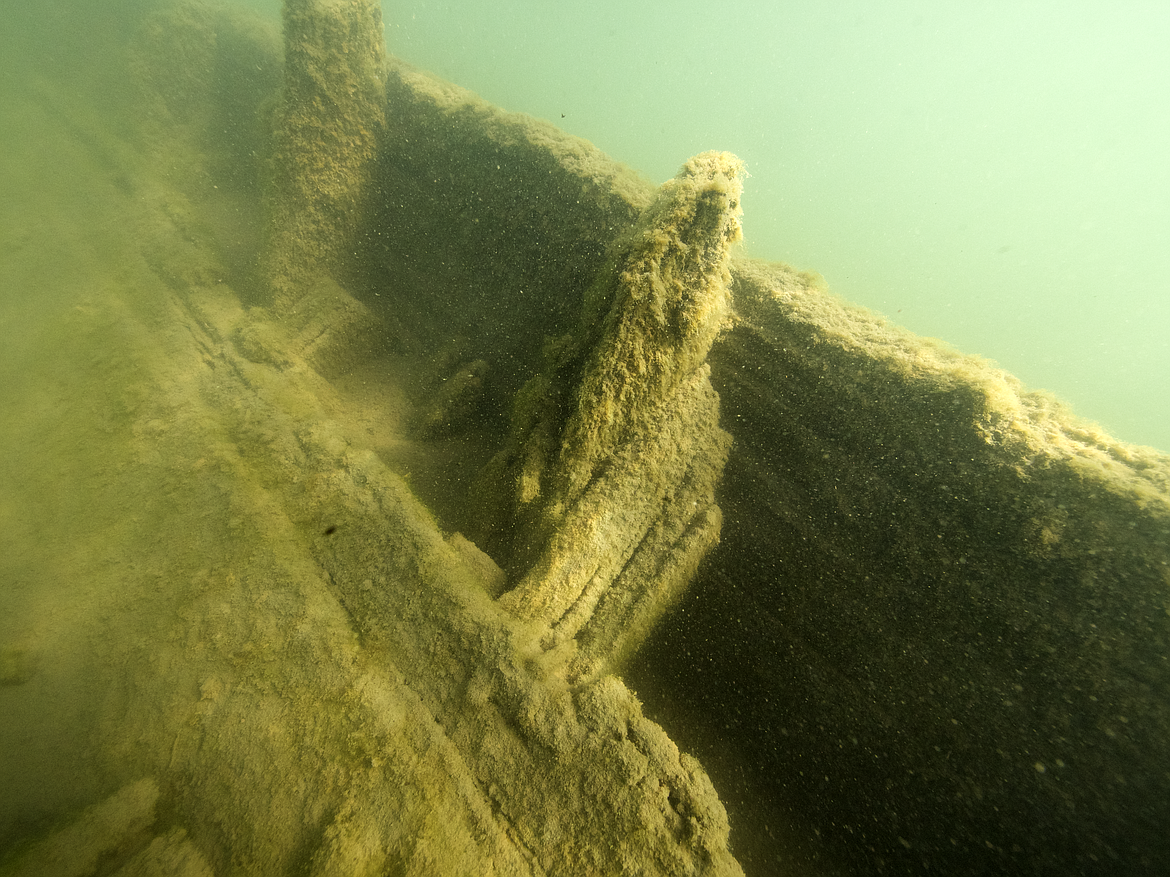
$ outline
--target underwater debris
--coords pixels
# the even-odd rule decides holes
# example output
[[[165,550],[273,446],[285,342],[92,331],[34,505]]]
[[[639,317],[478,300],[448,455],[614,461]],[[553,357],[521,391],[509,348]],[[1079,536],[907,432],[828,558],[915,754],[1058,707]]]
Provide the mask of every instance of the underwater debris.
[[[263,273],[274,306],[289,306],[306,294],[307,287],[319,278],[332,276],[354,236],[361,217],[381,131],[385,124],[385,54],[381,6],[373,0],[286,0],[283,13],[285,52],[284,86],[277,115],[269,187]]]
[[[732,438],[719,427],[719,404],[704,360],[729,311],[729,249],[741,236],[742,163],[730,153],[708,152],[692,159],[661,190],[627,235],[616,242],[606,263],[587,293],[579,334],[551,345],[546,369],[519,392],[513,443],[493,465],[513,486],[521,542],[513,546],[512,569],[525,568],[517,584],[500,601],[518,617],[550,626],[547,648],[576,636],[580,649],[568,674],[575,679],[596,671],[634,643],[688,581],[701,558],[718,539],[721,517],[713,495]]]

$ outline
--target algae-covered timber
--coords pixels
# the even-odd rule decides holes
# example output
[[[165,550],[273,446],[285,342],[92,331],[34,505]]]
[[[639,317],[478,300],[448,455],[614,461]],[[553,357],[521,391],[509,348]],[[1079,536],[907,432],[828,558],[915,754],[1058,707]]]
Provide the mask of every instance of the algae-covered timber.
[[[692,577],[699,562],[718,539],[720,515],[713,496],[731,438],[719,427],[718,398],[710,386],[706,357],[728,313],[730,248],[740,237],[741,162],[729,153],[707,153],[690,160],[616,244],[586,295],[577,332],[550,343],[544,369],[518,392],[511,441],[490,466],[481,491],[500,495],[505,502],[485,505],[487,533],[509,533],[511,545],[495,540],[518,581],[500,600],[513,614],[549,627],[548,648],[576,639],[581,652],[572,659],[571,680],[599,671],[618,652],[638,645],[641,635]]]
[[[362,178],[366,201],[323,274],[299,283],[295,308],[243,290],[254,279],[224,257],[244,246],[219,219],[256,196],[247,186],[225,191],[216,121],[228,117],[225,72],[279,64],[277,46],[254,21],[223,7],[162,3],[127,37],[147,114],[124,143],[83,104],[39,80],[37,123],[62,134],[44,141],[79,172],[74,194],[44,186],[38,206],[57,198],[56,233],[82,244],[54,250],[57,261],[110,254],[75,274],[112,281],[59,292],[69,307],[45,334],[63,354],[10,382],[5,459],[21,461],[2,500],[10,541],[2,658],[5,739],[22,741],[4,767],[3,873],[44,873],[49,856],[136,873],[165,860],[186,874],[737,873],[1164,873],[1170,805],[1170,468],[1165,454],[1120,443],[990,366],[846,305],[788,267],[735,258],[725,249],[740,219],[733,160],[698,158],[661,191],[550,124],[504,113],[452,85],[388,60],[382,134]],[[724,312],[694,356],[663,345],[682,387],[707,381],[697,456],[713,469],[693,499],[723,522],[693,555],[675,538],[657,543],[679,568],[667,614],[604,610],[552,637],[539,567],[574,501],[599,479],[637,476],[637,422],[612,441],[565,443],[608,391],[606,366],[625,325],[620,278],[685,202],[671,196],[687,186],[713,200],[719,233],[698,236],[714,260],[680,287],[683,302],[699,283]],[[490,483],[524,455],[525,423],[544,423],[551,440],[529,475],[492,494]],[[281,150],[261,133],[229,154],[259,156],[253,175],[279,190],[268,164]],[[646,541],[689,519],[666,502]],[[84,162],[68,152],[73,130],[94,147]],[[276,89],[253,97],[253,115],[277,99]],[[603,616],[631,625],[589,633]],[[434,386],[459,385],[432,407]],[[549,394],[565,403],[540,421]]]
[[[380,4],[374,0],[290,0],[283,5],[284,45],[284,80],[274,125],[263,261],[264,280],[274,305],[285,309],[297,303],[321,278],[332,278],[355,245],[361,218],[368,202],[371,170],[385,123],[384,108],[385,48]]]

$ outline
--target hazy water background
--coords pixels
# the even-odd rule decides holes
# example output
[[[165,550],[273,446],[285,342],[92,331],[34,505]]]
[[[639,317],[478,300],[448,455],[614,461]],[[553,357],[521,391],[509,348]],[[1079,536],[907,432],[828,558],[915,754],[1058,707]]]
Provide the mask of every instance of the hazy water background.
[[[658,181],[669,178],[689,155],[712,148],[733,150],[748,162],[745,228],[749,253],[821,272],[832,290],[918,332],[995,360],[1032,387],[1051,390],[1122,439],[1170,449],[1170,3],[885,1],[881,2],[667,2],[512,0],[449,2],[388,0],[384,5],[390,51],[510,109],[548,118]],[[275,13],[278,2],[252,0]]]

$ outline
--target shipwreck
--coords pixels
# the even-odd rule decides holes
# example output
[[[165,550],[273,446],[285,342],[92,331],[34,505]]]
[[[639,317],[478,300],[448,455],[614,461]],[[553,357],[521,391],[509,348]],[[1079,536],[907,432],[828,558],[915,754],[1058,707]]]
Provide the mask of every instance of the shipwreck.
[[[36,9],[16,17],[29,62],[7,62],[43,164],[5,206],[5,321],[26,340],[6,347],[5,619],[0,642],[1,874],[676,875],[895,873],[1165,874],[1170,856],[1170,457],[1118,441],[997,368],[837,299],[811,274],[745,257],[736,244],[752,213],[740,160],[724,151],[679,157],[679,174],[659,187],[549,123],[505,111],[386,54],[377,1],[286,0],[282,29],[227,6],[183,0],[136,3],[133,23],[88,3],[45,25]]]

